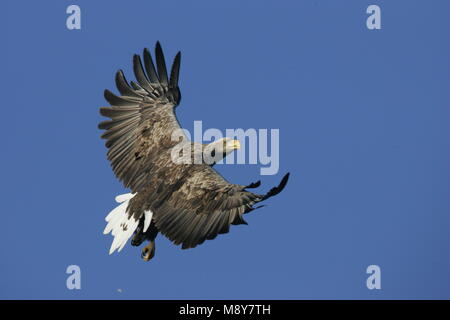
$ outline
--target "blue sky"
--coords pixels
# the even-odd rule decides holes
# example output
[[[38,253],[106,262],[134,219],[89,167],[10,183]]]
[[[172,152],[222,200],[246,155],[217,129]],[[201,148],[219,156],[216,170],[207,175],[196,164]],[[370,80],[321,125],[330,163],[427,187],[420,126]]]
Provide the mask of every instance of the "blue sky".
[[[2,126],[1,189],[2,199],[0,245],[0,298],[119,299],[253,299],[373,299],[450,298],[450,200],[450,127],[447,122],[450,116],[450,78],[448,1],[315,0],[295,1],[126,1],[7,1],[1,28],[5,35],[2,53]],[[258,165],[221,166],[217,169],[231,182],[243,184],[262,179],[262,191],[274,186],[285,172],[291,171],[291,178],[284,192],[266,202],[268,206],[247,215],[248,226],[233,227],[230,233],[190,250],[182,250],[158,235],[156,257],[148,264],[139,259],[140,249],[128,246],[119,254],[107,256],[112,237],[102,235],[105,215],[115,206],[113,197],[125,191],[111,172],[97,125],[105,88],[114,89],[114,73],[121,68],[132,79],[131,56],[146,47],[152,48],[159,39],[169,60],[181,49],[183,55],[180,82],[183,98],[177,113],[182,126],[191,130],[194,120],[202,120],[205,128],[280,128],[280,174],[260,177]],[[82,30],[69,31],[66,27],[66,7],[72,3],[82,7]],[[371,31],[366,28],[366,9],[372,3],[382,7],[382,30]],[[365,269],[373,263],[382,267],[382,290],[367,290]],[[66,267],[73,264],[81,266],[81,290],[66,289]]]

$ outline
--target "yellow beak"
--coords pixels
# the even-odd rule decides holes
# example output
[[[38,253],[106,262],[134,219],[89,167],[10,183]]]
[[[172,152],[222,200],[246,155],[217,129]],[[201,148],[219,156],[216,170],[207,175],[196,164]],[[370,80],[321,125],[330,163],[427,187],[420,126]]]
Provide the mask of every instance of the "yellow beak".
[[[233,144],[232,145],[233,149],[240,149],[241,145],[240,146],[240,141],[238,140],[233,140]]]

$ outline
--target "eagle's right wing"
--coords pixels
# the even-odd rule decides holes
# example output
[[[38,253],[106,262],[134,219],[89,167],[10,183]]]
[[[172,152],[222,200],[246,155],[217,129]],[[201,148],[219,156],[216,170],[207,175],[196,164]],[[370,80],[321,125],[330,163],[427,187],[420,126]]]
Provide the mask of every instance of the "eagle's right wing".
[[[262,195],[253,193],[245,189],[259,186],[259,183],[246,186],[232,184],[226,181],[217,171],[206,165],[192,165],[187,176],[176,183],[162,181],[159,192],[152,192],[148,197],[154,221],[160,232],[176,244],[182,244],[183,249],[192,248],[208,240],[214,239],[219,234],[228,233],[231,224],[246,224],[242,215],[255,209],[254,205],[281,192],[287,184],[289,174],[285,175],[278,186],[274,187],[267,193]]]
[[[153,159],[166,149],[173,147],[178,141],[172,141],[172,132],[181,129],[173,110],[180,100],[180,92],[178,86],[179,69],[181,56],[179,51],[175,58],[171,70],[170,78],[168,78],[163,52],[158,41],[155,48],[156,64],[156,69],[151,56],[146,48],[143,53],[145,72],[140,58],[137,54],[133,58],[133,68],[137,83],[128,84],[121,69],[116,75],[116,84],[121,96],[117,96],[108,90],[105,90],[105,98],[112,106],[100,108],[100,114],[112,119],[100,123],[98,128],[107,130],[101,135],[106,141],[108,159],[111,163],[114,173],[123,183],[125,187],[131,188],[132,192],[137,192],[143,188],[153,173],[151,165]]]

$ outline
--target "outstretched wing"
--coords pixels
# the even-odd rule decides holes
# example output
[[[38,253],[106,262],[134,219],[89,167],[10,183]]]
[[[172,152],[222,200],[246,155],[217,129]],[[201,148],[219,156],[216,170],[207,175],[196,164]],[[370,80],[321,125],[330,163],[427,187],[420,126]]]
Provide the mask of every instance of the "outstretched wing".
[[[153,218],[159,231],[176,244],[182,244],[183,249],[192,248],[202,243],[206,240],[214,239],[218,234],[227,233],[231,224],[246,224],[243,215],[255,209],[254,205],[282,191],[288,180],[289,174],[285,175],[279,185],[273,188],[265,195],[255,194],[246,190],[247,187],[228,183],[215,170],[208,166],[195,166],[189,172],[189,176],[184,180],[182,185],[169,191],[170,196],[162,195],[165,201],[160,201],[156,198],[152,200],[154,214]]]
[[[121,96],[114,94],[106,89],[104,94],[111,107],[100,107],[100,114],[112,119],[100,123],[98,128],[106,130],[101,137],[106,139],[106,147],[109,149],[107,155],[115,174],[123,183],[125,187],[129,187],[134,192],[141,190],[146,184],[152,172],[151,160],[164,150],[178,143],[171,140],[171,136],[174,130],[179,130],[180,126],[174,113],[174,108],[179,102],[181,97],[178,85],[180,62],[181,56],[180,52],[176,55],[171,69],[170,78],[168,78],[163,52],[158,41],[155,49],[156,69],[148,49],[143,50],[144,68],[139,55],[133,55],[133,68],[137,82],[128,83],[122,71],[118,71],[116,75],[116,84]]]

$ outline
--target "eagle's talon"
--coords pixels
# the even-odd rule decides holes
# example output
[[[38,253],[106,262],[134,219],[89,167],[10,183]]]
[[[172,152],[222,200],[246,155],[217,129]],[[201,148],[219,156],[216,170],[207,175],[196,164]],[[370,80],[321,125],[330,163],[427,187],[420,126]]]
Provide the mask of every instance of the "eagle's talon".
[[[144,261],[148,261],[154,257],[155,253],[155,245],[154,241],[151,241],[149,244],[142,249],[141,256]]]

